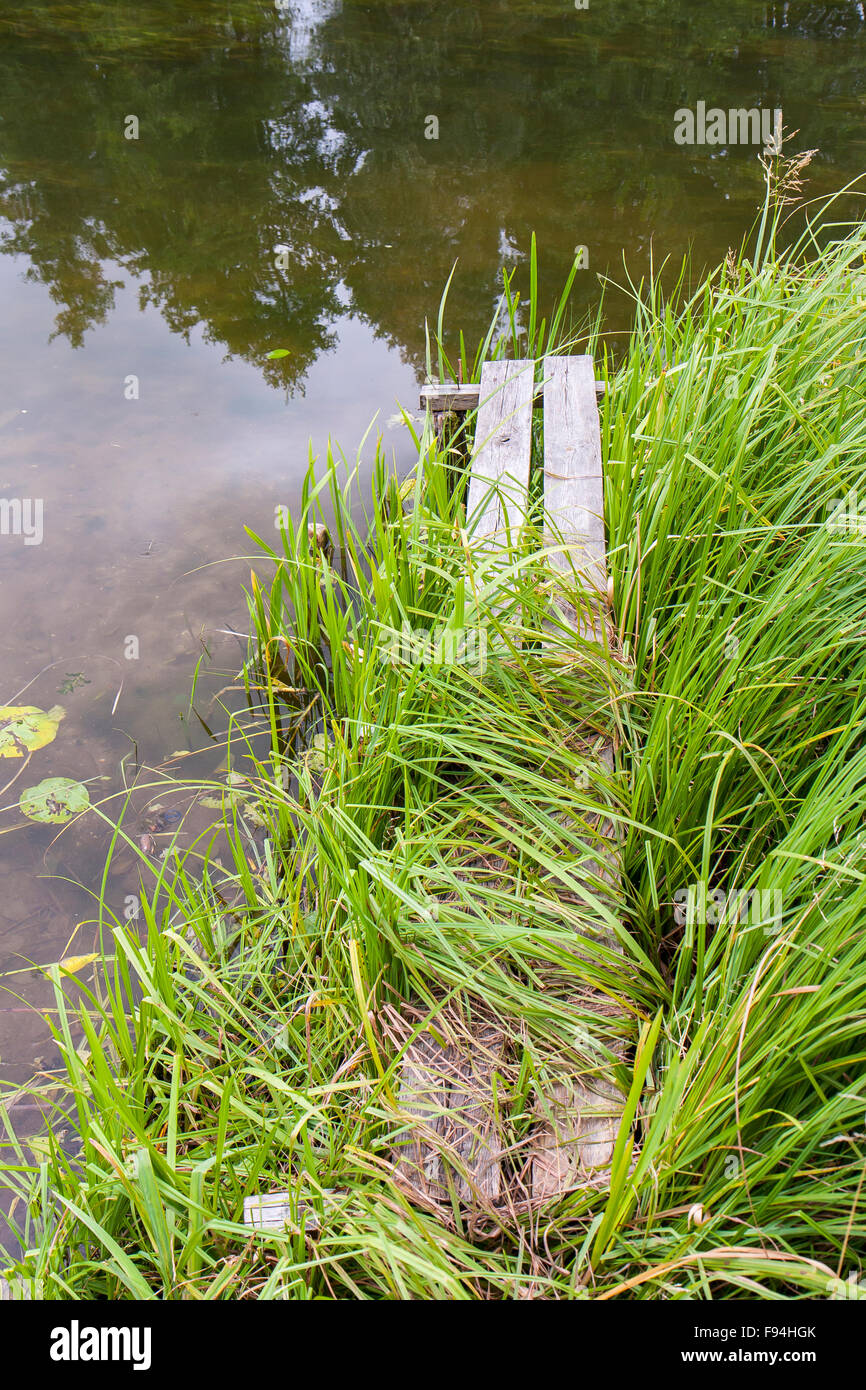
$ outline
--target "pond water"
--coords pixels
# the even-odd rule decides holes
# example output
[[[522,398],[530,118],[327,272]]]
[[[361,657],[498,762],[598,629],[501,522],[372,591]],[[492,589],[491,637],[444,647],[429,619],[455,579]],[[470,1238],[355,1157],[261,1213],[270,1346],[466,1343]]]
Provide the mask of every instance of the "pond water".
[[[684,106],[782,108],[793,151],[817,147],[808,193],[819,197],[866,170],[866,24],[863,4],[747,3],[696,6],[683,0],[538,0],[476,0],[472,5],[388,0],[144,0],[20,1],[0,14],[0,499],[29,499],[42,510],[38,545],[7,521],[0,534],[0,705],[64,706],[56,740],[36,752],[21,779],[17,760],[0,757],[0,1082],[11,1087],[58,1063],[42,1013],[52,994],[37,966],[93,949],[93,904],[109,835],[102,823],[67,834],[23,820],[16,806],[21,789],[50,776],[88,780],[93,801],[116,794],[125,776],[194,749],[205,773],[221,759],[189,705],[194,666],[203,657],[195,711],[203,715],[240,660],[251,543],[243,526],[273,537],[275,507],[295,504],[310,448],[321,455],[330,434],[351,457],[374,415],[399,468],[412,456],[406,431],[388,425],[400,402],[414,410],[424,362],[424,327],[457,260],[448,316],[474,347],[493,313],[504,267],[522,274],[532,231],[539,237],[542,297],[553,302],[579,245],[587,249],[574,294],[578,316],[598,305],[600,273],[639,278],[650,264],[691,251],[696,272],[743,239],[763,192],[756,147],[676,143],[673,113]],[[613,290],[607,306],[613,334],[628,328],[628,297]],[[121,870],[108,887],[118,911],[130,884]]]

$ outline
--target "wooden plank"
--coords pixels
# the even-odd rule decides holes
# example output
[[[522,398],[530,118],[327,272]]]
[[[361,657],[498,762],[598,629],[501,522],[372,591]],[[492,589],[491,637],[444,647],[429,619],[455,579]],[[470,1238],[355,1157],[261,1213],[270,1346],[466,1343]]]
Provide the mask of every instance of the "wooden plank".
[[[514,534],[523,522],[527,513],[534,389],[534,362],[525,360],[486,362],[482,368],[480,395],[467,499],[467,528],[475,540],[492,537],[503,543],[509,533]]]
[[[536,1098],[536,1123],[530,1140],[530,1189],[533,1199],[543,1203],[576,1186],[604,1186],[609,1180],[610,1166],[625,1104],[625,1097],[609,1076],[590,1070],[583,1074],[561,1075],[552,1080],[544,1096]],[[625,1059],[622,1039],[614,1025],[623,1018],[608,996],[598,993],[594,1001],[581,993],[580,1007],[598,1015],[597,1037],[603,1039],[620,1061]],[[612,821],[599,817],[598,836],[608,847],[602,849],[602,863],[593,864],[593,877],[611,885],[612,895],[622,874],[616,830]],[[607,949],[622,954],[622,947],[609,930],[601,926],[597,936]],[[601,751],[600,761],[613,762],[610,744]]]
[[[33,1299],[32,1282],[26,1281],[21,1276],[0,1276],[0,1301],[29,1301]]]
[[[289,1191],[250,1195],[244,1199],[243,1214],[244,1224],[255,1229],[283,1231],[287,1228],[294,1231],[300,1228],[302,1222],[306,1231],[313,1233],[320,1229],[321,1215],[309,1199],[298,1199]],[[326,1189],[323,1194],[324,1199],[336,1195],[342,1195],[338,1189]]]
[[[606,1078],[594,1077],[588,1080],[554,1084],[551,1093],[539,1107],[542,1121],[534,1137],[531,1188],[533,1199],[540,1201],[550,1200],[577,1186],[603,1185],[607,1181],[624,1104],[622,1093]]]
[[[422,409],[428,406],[434,412],[444,412],[448,411],[465,412],[476,408],[479,400],[480,387],[478,383],[471,383],[464,385],[453,382],[438,383],[434,382],[421,386],[419,404]]]
[[[584,599],[576,606],[561,595],[553,598],[566,622],[585,640],[602,643],[607,585],[602,456],[592,357],[546,358],[544,364],[544,479],[545,545],[563,547],[551,556],[552,567],[569,577],[572,590],[576,571],[583,581]],[[533,1200],[548,1201],[574,1186],[606,1183],[624,1105],[624,1097],[608,1077],[591,1074],[558,1079],[536,1107],[539,1121],[532,1138],[531,1189]],[[604,863],[599,872],[615,893],[621,871],[615,823],[599,816],[598,829]],[[606,741],[596,755],[611,776],[614,769],[613,742]],[[599,1025],[602,1030],[609,1005],[599,996]],[[621,947],[607,931],[605,945],[621,952]]]
[[[544,363],[544,466],[545,544],[553,545],[561,538],[569,551],[552,556],[552,564],[565,573],[575,567],[600,594],[606,597],[607,585],[603,483],[599,419],[595,395],[592,357],[547,357]]]
[[[432,382],[421,386],[419,404],[422,409],[428,406],[435,413],[449,412],[463,413],[476,408],[479,400],[480,388],[478,383],[470,383],[464,384],[448,381],[443,383]],[[598,396],[605,394],[606,386],[603,381],[595,380],[595,391]],[[541,404],[542,394],[541,389],[536,389],[535,404]]]
[[[501,1160],[503,1153],[493,1102],[493,1073],[504,1057],[505,1039],[495,1027],[482,1026],[471,1036],[442,1043],[429,1032],[422,1033],[408,1046],[402,1063],[398,1108],[411,1122],[408,1133],[396,1146],[395,1176],[426,1201],[449,1206],[452,1187],[462,1205],[477,1209],[497,1200],[502,1190]]]
[[[604,1186],[609,1182],[610,1166],[624,1107],[624,1095],[608,1076],[593,1071],[582,1074],[557,1077],[546,1096],[539,1098],[536,1108],[539,1123],[533,1134],[530,1188],[535,1201],[550,1200],[575,1187]],[[593,877],[611,890],[592,882],[592,892],[604,899],[613,913],[622,899],[619,836],[616,824],[601,811],[589,818],[598,837],[587,843],[598,857],[592,864]],[[580,1004],[598,1017],[596,1037],[604,1040],[619,1061],[625,1060],[623,1042],[612,1025],[623,1017],[609,997],[599,993],[593,1001],[582,995]],[[609,777],[614,777],[614,748],[609,741],[597,746],[593,753]],[[600,923],[595,936],[607,949],[622,955],[622,948],[612,930]]]

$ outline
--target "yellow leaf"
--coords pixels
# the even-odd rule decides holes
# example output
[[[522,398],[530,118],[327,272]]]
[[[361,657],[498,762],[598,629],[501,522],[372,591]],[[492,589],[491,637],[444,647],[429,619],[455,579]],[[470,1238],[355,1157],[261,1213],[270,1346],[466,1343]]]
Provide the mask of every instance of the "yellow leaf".
[[[66,971],[70,973],[77,973],[99,958],[99,953],[92,953],[92,954],[68,957],[56,963],[58,969]]]
[[[48,744],[55,738],[60,721],[66,716],[62,706],[56,705],[46,712],[33,706],[10,706],[0,707],[0,757],[20,758]]]

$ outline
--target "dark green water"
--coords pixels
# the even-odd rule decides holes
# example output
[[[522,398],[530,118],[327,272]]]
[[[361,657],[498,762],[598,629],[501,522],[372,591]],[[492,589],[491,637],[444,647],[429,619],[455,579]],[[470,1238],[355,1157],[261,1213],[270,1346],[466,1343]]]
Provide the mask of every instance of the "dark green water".
[[[91,900],[68,879],[95,886],[106,844],[101,828],[62,836],[19,821],[18,792],[50,775],[106,780],[91,787],[113,791],[124,755],[152,764],[208,741],[187,706],[195,661],[209,654],[197,701],[203,709],[241,651],[220,629],[244,628],[247,562],[215,563],[251,550],[243,525],[273,536],[274,507],[295,502],[310,440],[320,453],[330,433],[351,456],[374,413],[400,465],[410,458],[405,431],[386,427],[399,401],[415,408],[425,326],[456,259],[450,316],[472,345],[488,324],[506,266],[522,272],[532,230],[540,241],[543,298],[553,300],[579,244],[587,248],[588,268],[577,275],[576,313],[598,304],[599,273],[634,274],[691,248],[696,269],[719,259],[750,227],[763,187],[755,147],[675,144],[674,111],[685,106],[782,108],[794,150],[817,147],[808,193],[819,197],[866,169],[866,26],[862,4],[687,4],[680,0],[590,0],[585,11],[566,0],[476,0],[473,4],[153,0],[70,3],[17,2],[0,11],[0,497],[43,500],[42,544],[0,534],[0,704],[65,705],[59,733],[0,805],[0,865],[0,967],[6,992],[0,1001],[0,1081],[17,1083],[57,1061],[37,1006],[51,1002],[47,984],[29,965],[92,949]],[[610,295],[610,329],[628,327],[627,297]],[[122,872],[109,886],[118,905],[129,888]],[[0,758],[0,787],[18,767]],[[139,658],[125,659],[128,636],[138,638]],[[138,378],[138,399],[125,399],[128,377]],[[281,361],[265,360],[275,346],[290,349]]]

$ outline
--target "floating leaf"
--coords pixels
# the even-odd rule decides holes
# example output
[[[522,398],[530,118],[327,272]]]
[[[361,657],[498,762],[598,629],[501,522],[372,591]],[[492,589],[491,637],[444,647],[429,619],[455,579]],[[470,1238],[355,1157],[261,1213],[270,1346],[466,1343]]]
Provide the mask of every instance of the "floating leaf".
[[[66,716],[62,706],[56,705],[46,712],[33,706],[14,706],[0,707],[0,757],[21,757],[48,744],[55,738],[60,721]]]
[[[290,350],[283,348],[278,348],[267,353],[266,355],[269,360],[283,358],[290,355]]]
[[[39,822],[64,824],[89,807],[90,803],[89,793],[84,785],[69,778],[56,777],[47,779],[21,793],[19,808],[26,817]]]
[[[92,953],[92,954],[68,957],[63,959],[56,963],[56,968],[70,973],[76,973],[80,971],[90,964],[99,959],[99,953]]]

